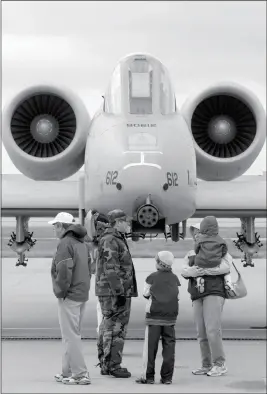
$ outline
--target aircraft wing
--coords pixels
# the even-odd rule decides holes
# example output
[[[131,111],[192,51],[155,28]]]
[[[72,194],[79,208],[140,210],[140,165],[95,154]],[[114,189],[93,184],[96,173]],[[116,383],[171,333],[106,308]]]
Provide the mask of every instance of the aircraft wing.
[[[77,217],[79,204],[79,173],[68,179],[60,181],[34,181],[20,174],[13,175],[2,175],[2,216],[13,216],[21,215],[33,217],[49,217],[53,216],[60,211],[68,211]],[[203,217],[207,215],[214,215],[217,217],[266,217],[266,181],[264,176],[243,176],[233,181],[221,182],[213,182],[199,181],[197,193],[197,206],[196,211],[193,217]]]
[[[197,195],[197,208],[194,217],[204,217],[208,215],[213,215],[217,217],[224,217],[228,218],[235,217],[266,217],[266,181],[264,176],[244,176],[232,181],[221,182],[209,181],[211,182],[200,181],[198,182]]]
[[[68,179],[60,181],[34,181],[21,174],[4,174],[2,177],[2,216],[8,217],[21,215],[33,217],[51,217],[60,211],[66,211],[78,218],[79,196],[79,180],[78,176],[72,177]]]

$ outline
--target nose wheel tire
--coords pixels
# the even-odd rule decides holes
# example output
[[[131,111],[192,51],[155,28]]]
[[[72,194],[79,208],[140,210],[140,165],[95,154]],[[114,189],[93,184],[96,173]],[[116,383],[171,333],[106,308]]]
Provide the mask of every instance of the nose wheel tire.
[[[152,205],[147,205],[147,204],[143,206],[138,210],[137,217],[138,222],[144,227],[149,228],[154,227],[157,223],[159,219],[159,217],[158,210]]]

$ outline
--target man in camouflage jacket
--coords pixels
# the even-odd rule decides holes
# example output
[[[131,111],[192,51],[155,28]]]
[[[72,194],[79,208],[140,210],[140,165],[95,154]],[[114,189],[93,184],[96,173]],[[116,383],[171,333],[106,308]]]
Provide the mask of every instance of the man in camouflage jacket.
[[[102,312],[103,318],[99,331],[98,346],[98,356],[102,375],[110,375],[121,378],[127,378],[131,376],[130,372],[125,368],[121,368],[122,355],[127,328],[130,316],[131,297],[138,297],[135,272],[132,260],[124,234],[128,231],[128,225],[126,215],[122,210],[117,209],[110,212],[108,216],[111,227],[106,229],[99,240],[99,258],[96,270],[96,296],[98,296]]]

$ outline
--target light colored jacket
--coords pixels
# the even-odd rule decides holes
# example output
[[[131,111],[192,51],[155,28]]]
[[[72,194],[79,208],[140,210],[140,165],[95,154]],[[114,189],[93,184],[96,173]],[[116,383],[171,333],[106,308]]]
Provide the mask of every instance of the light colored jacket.
[[[195,256],[195,250],[191,250],[185,255],[184,260],[186,265],[183,268],[181,275],[186,278],[193,277],[197,277],[207,275],[213,276],[220,275],[224,275],[230,273],[230,267],[233,261],[233,260],[232,256],[228,253],[221,259],[221,263],[219,266],[211,268],[201,268],[197,266],[193,266],[191,267],[187,264],[189,264],[189,259],[191,256]]]

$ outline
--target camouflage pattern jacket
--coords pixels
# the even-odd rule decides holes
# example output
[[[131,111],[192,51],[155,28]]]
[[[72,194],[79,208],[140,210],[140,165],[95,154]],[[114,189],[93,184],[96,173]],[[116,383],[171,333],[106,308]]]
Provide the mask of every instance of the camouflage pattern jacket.
[[[136,280],[134,267],[127,243],[123,235],[113,228],[107,228],[104,232],[99,241],[98,252],[98,260],[96,268],[95,287],[96,296],[114,296],[123,295],[127,297],[138,297]]]

